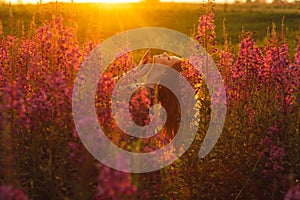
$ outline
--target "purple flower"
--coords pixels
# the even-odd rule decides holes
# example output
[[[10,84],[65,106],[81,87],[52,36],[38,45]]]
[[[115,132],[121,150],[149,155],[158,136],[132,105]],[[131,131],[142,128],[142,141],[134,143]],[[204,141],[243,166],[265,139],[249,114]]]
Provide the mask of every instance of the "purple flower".
[[[300,187],[298,186],[292,186],[285,195],[284,200],[300,200]]]
[[[15,188],[11,185],[0,185],[0,199],[7,200],[28,200],[28,198],[24,192],[20,189],[17,189]]]
[[[99,172],[99,174],[97,178],[97,185],[96,190],[95,199],[109,199],[116,200],[124,198],[125,196],[129,197],[133,195],[136,192],[137,188],[132,184],[131,175],[130,173],[127,173],[115,170],[105,166],[98,166]],[[122,160],[119,161],[122,162]]]

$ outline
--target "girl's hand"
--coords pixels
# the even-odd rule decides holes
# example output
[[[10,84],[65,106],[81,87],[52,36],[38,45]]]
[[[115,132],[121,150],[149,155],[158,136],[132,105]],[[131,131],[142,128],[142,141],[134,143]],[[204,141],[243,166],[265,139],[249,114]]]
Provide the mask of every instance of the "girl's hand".
[[[143,56],[140,62],[139,61],[139,65],[148,64],[146,63],[151,63],[152,61],[152,60],[150,56],[150,50],[148,49]]]

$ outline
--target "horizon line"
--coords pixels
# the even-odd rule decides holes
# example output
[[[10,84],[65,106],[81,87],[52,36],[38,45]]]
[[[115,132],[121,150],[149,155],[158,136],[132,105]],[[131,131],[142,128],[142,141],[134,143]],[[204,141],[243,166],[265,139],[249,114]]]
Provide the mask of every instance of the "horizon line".
[[[43,4],[54,3],[66,3],[85,4],[105,4],[110,5],[110,4],[114,5],[119,4],[149,4],[149,2],[140,1],[136,2],[94,2],[96,1],[85,2],[81,1],[77,2],[73,0],[68,1],[66,0],[48,0],[45,2],[43,2]],[[256,4],[266,4],[281,5],[279,4],[275,4],[271,1],[261,2],[254,2],[256,1],[247,2],[247,0],[235,0],[229,1],[225,0],[223,1],[214,2],[212,3],[219,4],[245,4],[249,3]],[[199,1],[159,1],[157,2],[153,2],[153,4],[163,4],[167,3],[184,4],[202,4],[207,2]],[[35,2],[37,3],[31,2],[23,2],[19,0],[15,1],[0,1],[0,4],[5,4],[24,5],[33,5],[40,4],[40,1]],[[287,2],[282,1],[282,3],[287,4],[294,4],[298,1],[300,1],[300,0],[293,0],[289,1],[285,1]]]

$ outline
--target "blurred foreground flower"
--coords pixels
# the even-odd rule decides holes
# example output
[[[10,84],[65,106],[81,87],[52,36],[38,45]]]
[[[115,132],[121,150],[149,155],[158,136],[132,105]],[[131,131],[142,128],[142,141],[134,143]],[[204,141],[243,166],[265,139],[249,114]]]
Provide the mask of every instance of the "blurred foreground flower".
[[[284,200],[300,200],[300,187],[298,186],[292,186],[286,194]]]
[[[10,185],[0,185],[0,199],[3,200],[26,200],[28,199],[24,192],[20,189],[17,189]]]

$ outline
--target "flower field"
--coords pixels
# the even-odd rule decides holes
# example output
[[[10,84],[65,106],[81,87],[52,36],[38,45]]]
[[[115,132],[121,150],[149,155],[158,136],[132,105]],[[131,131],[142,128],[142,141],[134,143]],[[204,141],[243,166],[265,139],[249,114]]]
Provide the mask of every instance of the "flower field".
[[[174,7],[173,12],[169,11],[164,14],[165,6],[143,5],[138,6],[152,6],[157,15],[146,10],[135,9],[139,16],[152,16],[152,24],[144,18],[137,18],[132,11],[128,15],[128,19],[120,16],[133,7],[115,8],[70,4],[55,4],[16,6],[0,5],[0,105],[0,200],[51,199],[180,199],[271,199],[300,200],[300,28],[299,13],[283,10],[285,18],[273,13],[265,14],[266,20],[273,16],[270,23],[251,28],[251,23],[256,24],[259,20],[250,23],[250,16],[261,12],[258,7],[242,7],[245,11],[239,11],[229,4],[225,13],[224,7],[209,2],[179,9],[177,5],[169,4]],[[198,152],[208,128],[210,112],[210,98],[207,94],[206,83],[191,65],[184,66],[182,73],[195,89],[201,115],[196,138],[188,150],[172,164],[157,171],[137,174],[118,171],[101,164],[85,148],[79,138],[74,123],[72,111],[72,91],[75,78],[82,63],[93,48],[105,39],[115,33],[133,28],[146,26],[150,24],[175,29],[191,36],[205,49],[214,60],[222,76],[227,96],[227,114],[222,134],[215,147],[205,158],[199,159]],[[100,78],[98,86],[99,91],[95,98],[95,105],[100,123],[110,140],[119,147],[132,152],[140,151],[149,152],[159,148],[169,142],[170,138],[167,134],[150,140],[135,140],[122,135],[111,118],[110,97],[119,75],[137,66],[143,52],[135,51],[119,55]],[[151,104],[148,93],[142,90],[136,92],[131,99],[130,109],[135,117],[145,116]],[[244,12],[246,22],[232,19]],[[178,14],[180,19],[167,20],[166,16]],[[112,15],[112,24],[104,20],[96,23],[97,19],[106,19]],[[129,19],[136,18],[135,23],[127,23]],[[120,158],[117,162],[121,165],[126,162]],[[139,123],[147,123],[148,117]],[[93,11],[89,16],[89,8]],[[95,7],[100,10],[97,14]],[[152,52],[161,52],[157,49]]]

